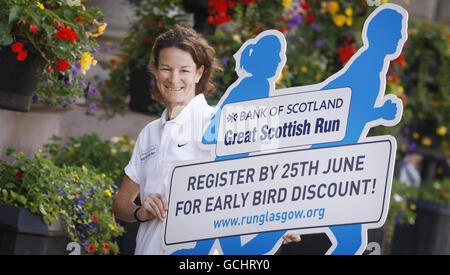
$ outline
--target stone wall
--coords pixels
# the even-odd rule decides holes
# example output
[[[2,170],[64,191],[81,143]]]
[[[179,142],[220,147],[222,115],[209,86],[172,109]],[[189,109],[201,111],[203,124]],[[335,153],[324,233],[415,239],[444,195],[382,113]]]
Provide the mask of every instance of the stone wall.
[[[155,118],[130,111],[128,111],[123,115],[116,115],[113,119],[107,120],[99,120],[97,117],[85,115],[85,109],[80,107],[73,107],[67,110],[52,110],[41,105],[32,105],[31,110],[25,113],[0,109],[0,159],[6,160],[5,152],[6,146],[10,146],[18,151],[23,152],[27,156],[31,156],[41,149],[43,144],[49,143],[51,135],[56,135],[62,137],[65,141],[70,136],[79,136],[85,134],[96,133],[103,140],[116,136],[126,135],[130,138],[135,140],[141,129]]]

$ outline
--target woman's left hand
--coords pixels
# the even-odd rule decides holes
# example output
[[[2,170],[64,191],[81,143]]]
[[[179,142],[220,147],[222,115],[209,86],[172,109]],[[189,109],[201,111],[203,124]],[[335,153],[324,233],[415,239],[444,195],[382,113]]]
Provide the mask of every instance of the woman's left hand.
[[[289,243],[292,242],[300,242],[301,240],[301,238],[299,234],[287,234],[283,236],[283,240],[282,244],[284,245]]]

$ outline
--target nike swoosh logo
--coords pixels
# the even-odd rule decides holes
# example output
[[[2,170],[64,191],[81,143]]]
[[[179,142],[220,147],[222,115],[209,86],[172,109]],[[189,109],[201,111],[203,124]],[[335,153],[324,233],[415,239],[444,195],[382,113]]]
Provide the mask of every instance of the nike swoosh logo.
[[[178,144],[178,146],[179,148],[184,146],[188,144],[186,143],[184,144]]]

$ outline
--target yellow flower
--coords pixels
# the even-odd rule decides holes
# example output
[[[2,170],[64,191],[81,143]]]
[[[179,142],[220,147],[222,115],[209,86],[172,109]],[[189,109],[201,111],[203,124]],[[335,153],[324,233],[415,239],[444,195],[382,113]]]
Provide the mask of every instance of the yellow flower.
[[[97,37],[103,34],[107,26],[107,23],[103,22],[104,23],[100,23],[97,29],[96,33],[92,34],[92,37]]]
[[[93,58],[89,52],[84,52],[81,56],[80,60],[79,61],[81,65],[81,70],[83,74],[86,74],[86,71],[89,70],[91,65],[96,65],[97,61]]]
[[[317,73],[315,76],[315,80],[317,81],[320,81],[321,77],[321,74]]]
[[[353,8],[351,7],[349,7],[345,9],[345,14],[350,17],[351,16],[353,15]]]
[[[43,4],[42,4],[38,1],[37,3],[38,7],[42,10],[44,10],[44,8]]]
[[[347,19],[345,15],[339,14],[334,16],[333,17],[333,21],[338,27],[342,27],[346,22]]]
[[[113,232],[115,229],[114,225],[110,224],[108,224],[109,227]]]
[[[306,73],[308,70],[308,68],[306,66],[302,66],[301,69],[302,72]]]
[[[89,170],[85,167],[87,166],[82,165],[82,170],[84,170],[86,172]]]
[[[347,26],[351,26],[353,22],[353,21],[352,17],[347,17],[345,22]]]
[[[404,89],[403,86],[398,86],[397,89],[400,94],[403,94],[404,93]]]
[[[416,132],[415,131],[412,135],[414,139],[419,139],[420,137],[420,135]]]
[[[414,204],[410,204],[410,209],[413,211],[417,210],[416,209],[416,205]]]
[[[404,144],[401,145],[401,150],[404,151],[406,151],[408,147],[408,145]]]
[[[112,194],[110,190],[108,189],[104,190],[104,191],[110,198],[112,195]]]
[[[431,138],[424,136],[426,137],[423,137],[421,141],[422,145],[426,146],[430,146],[432,143],[432,142]]]
[[[80,179],[77,173],[76,175],[75,173],[73,181],[76,181]]]
[[[283,7],[287,8],[291,6],[291,0],[283,0],[282,3]]]
[[[441,126],[436,129],[436,133],[441,136],[445,136],[447,132],[447,127],[445,126]]]
[[[339,3],[336,1],[331,1],[327,6],[326,8],[328,12],[331,12],[329,13],[334,14],[338,12],[339,10]]]

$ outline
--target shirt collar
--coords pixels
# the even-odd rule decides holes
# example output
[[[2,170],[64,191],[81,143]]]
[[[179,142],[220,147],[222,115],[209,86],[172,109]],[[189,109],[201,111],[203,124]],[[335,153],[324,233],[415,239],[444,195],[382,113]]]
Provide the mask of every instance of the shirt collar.
[[[190,115],[191,111],[196,107],[194,106],[198,106],[198,103],[202,102],[206,103],[205,97],[204,97],[203,93],[200,93],[193,98],[183,109],[174,119],[170,120],[168,120],[168,112],[167,108],[164,110],[161,116],[161,126],[163,126],[167,123],[174,123],[182,125],[186,123],[190,117]]]

